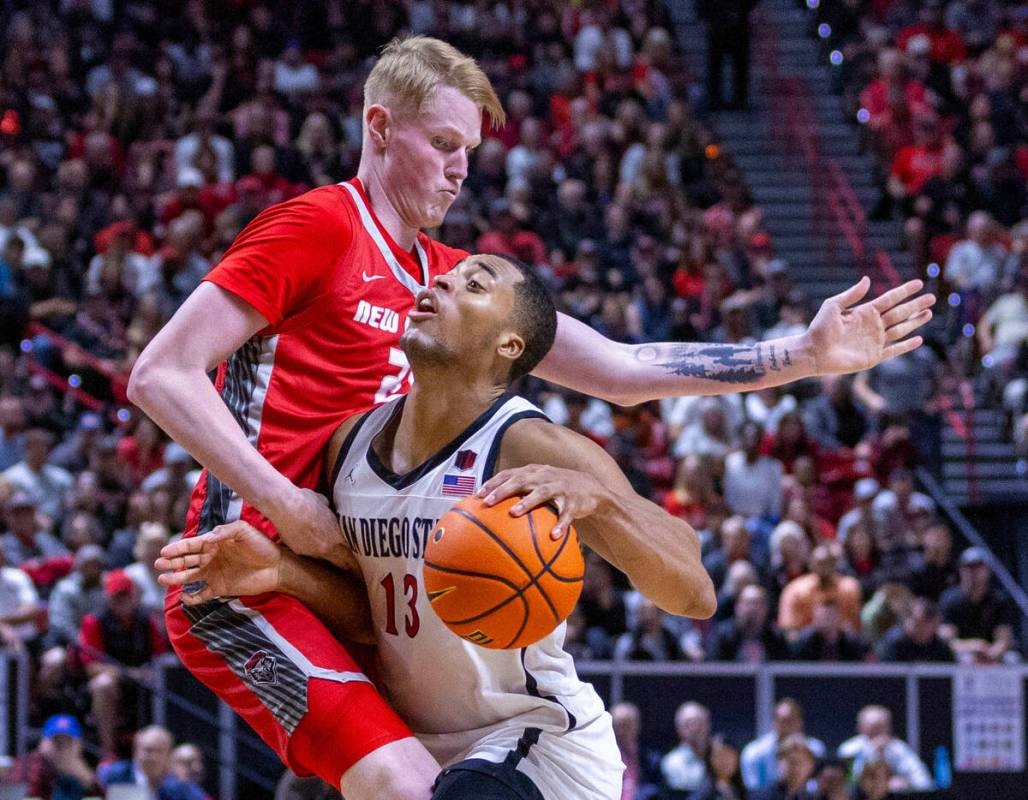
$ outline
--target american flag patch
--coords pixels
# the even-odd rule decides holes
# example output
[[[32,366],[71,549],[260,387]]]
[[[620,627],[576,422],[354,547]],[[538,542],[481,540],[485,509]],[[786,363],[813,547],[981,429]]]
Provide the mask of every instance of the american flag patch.
[[[444,496],[458,496],[460,497],[469,496],[474,493],[476,486],[475,476],[471,475],[465,475],[461,476],[450,474],[444,474],[440,494]]]

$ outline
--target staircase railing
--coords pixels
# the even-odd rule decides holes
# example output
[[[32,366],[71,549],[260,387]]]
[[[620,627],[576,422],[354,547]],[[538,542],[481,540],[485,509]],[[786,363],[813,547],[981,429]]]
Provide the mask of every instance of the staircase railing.
[[[66,338],[37,322],[30,322],[26,331],[28,337],[22,344],[23,351],[31,356],[36,348],[36,339],[43,339],[50,346],[64,354],[72,354],[75,362],[106,378],[110,383],[112,395],[117,402],[123,403],[127,401],[128,375],[88,351],[77,343]],[[48,370],[47,379],[56,386],[74,389],[79,397],[90,398],[82,404],[88,404],[90,400],[101,402],[86,393],[79,390],[73,385],[69,387],[68,381],[56,373]]]
[[[763,65],[763,75],[770,97],[771,136],[783,154],[788,169],[802,171],[809,177],[812,207],[811,234],[823,242],[830,261],[834,264],[842,241],[849,249],[859,272],[868,272],[866,214],[844,172],[836,161],[824,155],[819,134],[819,129],[808,89],[801,77],[781,74],[778,57],[778,32],[774,20],[765,12],[759,12],[757,47],[758,57]]]
[[[993,553],[988,544],[971,523],[956,506],[933,475],[925,468],[919,467],[916,472],[920,482],[932,497],[945,515],[971,545]],[[1012,575],[1003,562],[994,555],[990,565],[996,578],[1018,607],[1024,619],[1028,621],[1028,594]]]

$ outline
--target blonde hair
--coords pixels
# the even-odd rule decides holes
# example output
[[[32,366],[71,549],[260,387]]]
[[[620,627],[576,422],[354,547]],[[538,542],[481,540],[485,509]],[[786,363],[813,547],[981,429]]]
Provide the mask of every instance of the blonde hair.
[[[487,76],[474,60],[442,40],[424,36],[411,36],[393,40],[386,46],[365,83],[365,113],[372,104],[395,105],[394,109],[404,113],[417,112],[434,89],[440,85],[450,86],[462,92],[488,115],[492,128],[504,125],[506,117],[500,101]]]

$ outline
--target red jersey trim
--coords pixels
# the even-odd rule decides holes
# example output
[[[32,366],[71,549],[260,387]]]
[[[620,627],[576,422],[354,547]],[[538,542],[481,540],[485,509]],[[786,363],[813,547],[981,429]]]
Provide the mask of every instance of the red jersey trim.
[[[423,284],[424,279],[431,277],[422,273],[422,266],[412,253],[401,248],[382,224],[359,178],[355,177],[349,181],[344,182],[355,189],[363,201],[373,222],[390,250],[399,262],[401,267],[419,284]],[[423,232],[418,231],[415,240],[418,247],[426,260],[425,268],[427,272],[427,252],[425,248],[425,241],[429,239]]]

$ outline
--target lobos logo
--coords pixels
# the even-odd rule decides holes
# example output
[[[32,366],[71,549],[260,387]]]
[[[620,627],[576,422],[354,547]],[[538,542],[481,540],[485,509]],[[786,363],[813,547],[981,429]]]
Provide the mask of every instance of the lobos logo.
[[[277,658],[262,649],[253,654],[244,665],[244,671],[254,684],[277,684]]]

